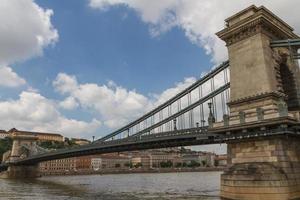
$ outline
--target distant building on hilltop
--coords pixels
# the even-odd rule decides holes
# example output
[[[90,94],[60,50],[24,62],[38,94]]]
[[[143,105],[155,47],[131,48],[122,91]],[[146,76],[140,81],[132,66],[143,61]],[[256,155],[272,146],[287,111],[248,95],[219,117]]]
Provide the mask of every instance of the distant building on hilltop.
[[[8,132],[4,130],[0,130],[0,139],[5,139],[3,138],[9,137],[9,133]]]
[[[64,137],[62,135],[54,133],[35,132],[29,131],[22,131],[15,129],[17,128],[12,128],[12,129],[8,131],[9,136],[10,135],[15,133],[19,133],[23,135],[33,135],[38,137],[38,141],[51,141],[64,142]]]

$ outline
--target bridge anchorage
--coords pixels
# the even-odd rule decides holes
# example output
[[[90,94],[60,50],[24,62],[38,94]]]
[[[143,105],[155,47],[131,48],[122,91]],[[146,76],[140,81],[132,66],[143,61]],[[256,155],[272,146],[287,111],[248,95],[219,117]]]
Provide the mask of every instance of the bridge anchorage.
[[[28,157],[47,152],[47,151],[37,145],[36,142],[39,138],[36,136],[31,134],[27,134],[23,132],[20,132],[16,129],[12,129],[10,136],[13,140],[12,150],[7,152],[3,156],[3,160],[5,164],[1,164],[0,171],[5,170],[0,175],[1,178],[30,178],[39,176],[38,169],[38,163],[27,165],[20,165],[14,164],[18,161]]]
[[[299,55],[297,52],[300,47],[300,38],[294,33],[291,27],[263,6],[257,7],[253,5],[226,19],[226,27],[216,34],[225,41],[228,48],[229,60],[223,63],[186,89],[148,113],[125,126],[90,144],[77,148],[39,154],[30,152],[38,152],[33,138],[15,137],[10,158],[6,164],[9,169],[6,177],[15,178],[24,177],[22,170],[30,177],[38,176],[35,172],[36,166],[39,162],[70,157],[115,152],[181,146],[226,143],[228,153],[228,168],[221,177],[221,197],[225,199],[247,200],[268,199],[277,200],[300,199],[300,74],[298,62]],[[31,146],[35,146],[22,158],[22,147]]]

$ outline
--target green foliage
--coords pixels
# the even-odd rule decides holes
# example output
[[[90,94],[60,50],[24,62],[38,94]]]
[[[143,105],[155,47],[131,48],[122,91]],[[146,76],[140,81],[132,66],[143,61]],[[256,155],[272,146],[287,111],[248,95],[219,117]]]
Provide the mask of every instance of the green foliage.
[[[190,164],[189,162],[187,166],[193,168],[201,166],[200,165],[200,163],[194,160],[191,160]]]
[[[41,141],[43,142],[40,142],[37,144],[43,148],[48,149],[60,149],[65,148],[65,146],[64,142],[52,141]]]
[[[11,140],[13,139],[6,137],[8,138],[0,139],[0,157],[1,155],[0,159],[2,162],[2,158],[3,154],[9,150],[11,150],[13,141]]]
[[[219,166],[219,161],[218,160],[214,160],[214,166]]]
[[[177,168],[181,168],[183,165],[183,163],[176,163],[175,167]]]
[[[202,160],[202,162],[201,160],[202,166],[206,166],[207,164],[206,160]]]
[[[79,145],[75,143],[75,141],[71,139],[71,141],[69,138],[65,138],[65,142],[53,141],[43,141],[38,143],[38,145],[42,147],[42,148],[49,149],[56,149],[73,148],[79,146]]]
[[[173,167],[173,163],[172,162],[168,160],[169,161],[164,162],[160,162],[160,167],[163,168],[169,168]]]
[[[77,145],[74,139],[70,139],[66,137],[65,139],[65,143],[66,145],[71,147],[76,146],[78,146],[78,143]]]

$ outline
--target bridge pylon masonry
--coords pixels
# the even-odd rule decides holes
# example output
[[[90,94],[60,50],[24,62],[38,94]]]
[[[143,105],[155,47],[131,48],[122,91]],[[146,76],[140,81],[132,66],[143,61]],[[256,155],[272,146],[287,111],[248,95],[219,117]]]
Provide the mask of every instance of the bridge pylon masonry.
[[[224,117],[224,122],[214,123],[211,130],[227,129],[227,135],[233,134],[232,130],[239,129],[246,134],[251,129],[267,130],[269,126],[273,126],[284,132],[292,124],[299,124],[300,102],[300,75],[298,63],[293,60],[291,54],[297,50],[290,47],[271,48],[270,43],[274,40],[299,39],[297,35],[293,33],[293,29],[281,19],[264,7],[251,6],[246,9],[226,19],[226,27],[216,34],[225,41],[228,48],[230,67],[230,102],[228,103],[230,110],[229,116]],[[266,199],[275,200],[300,199],[300,138],[293,138],[283,134],[277,136],[238,140],[228,142],[228,168],[221,177],[221,197],[225,199],[253,200]]]
[[[36,145],[36,141],[38,140],[37,136],[31,135],[22,134],[22,133],[16,131],[11,134],[13,141],[12,149],[9,158],[5,162],[9,165],[8,170],[0,173],[0,177],[3,178],[17,179],[22,178],[34,178],[39,177],[39,173],[38,164],[26,165],[18,165],[14,163],[19,160],[20,160],[29,156],[33,154],[36,150],[34,149]]]

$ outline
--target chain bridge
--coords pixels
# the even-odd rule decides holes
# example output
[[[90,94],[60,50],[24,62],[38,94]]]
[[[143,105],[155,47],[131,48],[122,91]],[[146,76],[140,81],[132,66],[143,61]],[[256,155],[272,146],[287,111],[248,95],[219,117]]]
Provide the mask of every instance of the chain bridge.
[[[229,59],[208,73],[193,84],[170,99],[129,124],[101,138],[90,144],[76,148],[45,152],[37,147],[33,148],[36,138],[15,134],[14,141],[10,159],[0,167],[6,170],[6,176],[10,178],[33,177],[37,175],[37,163],[44,161],[79,156],[106,153],[170,147],[226,143],[228,155],[228,169],[221,175],[221,198],[229,199],[300,199],[300,71],[298,61],[299,57],[300,39],[289,25],[263,6],[257,7],[253,5],[225,20],[226,24],[225,28],[217,33],[218,37],[225,41],[228,49]],[[36,152],[23,157],[21,151],[25,146],[27,150]]]

